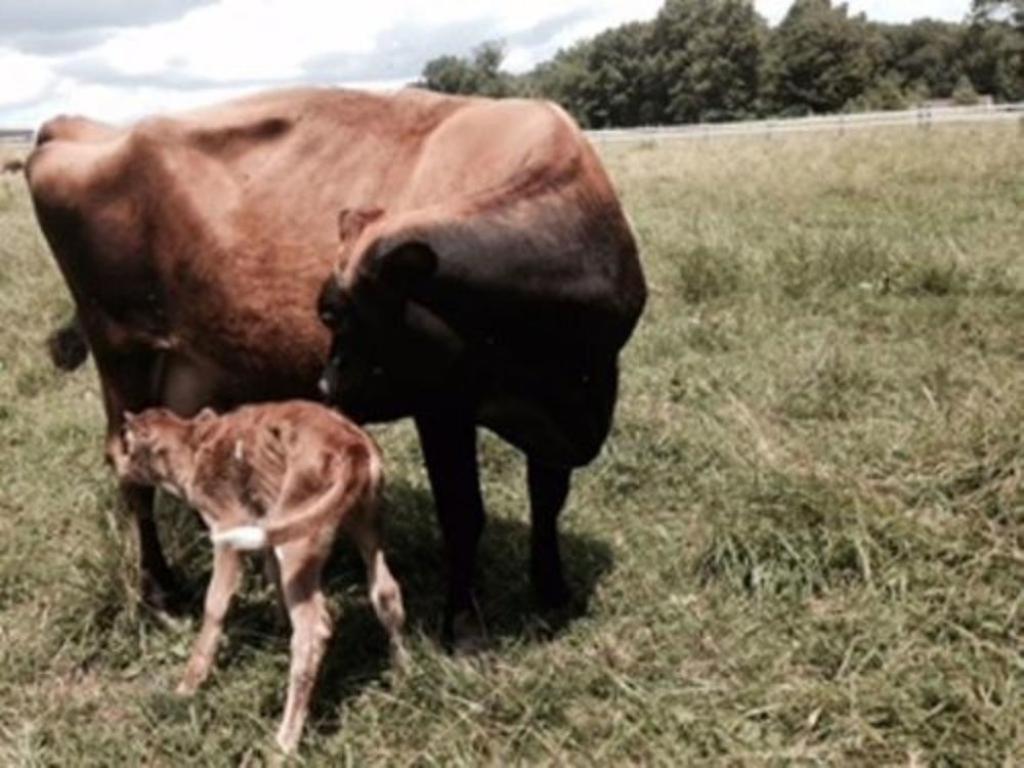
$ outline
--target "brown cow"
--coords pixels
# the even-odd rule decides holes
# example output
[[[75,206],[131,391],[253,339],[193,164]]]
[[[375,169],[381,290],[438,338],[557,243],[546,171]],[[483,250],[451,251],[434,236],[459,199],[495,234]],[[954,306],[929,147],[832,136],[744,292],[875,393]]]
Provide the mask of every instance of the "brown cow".
[[[310,697],[331,631],[332,623],[321,588],[321,573],[337,534],[343,532],[353,538],[366,565],[372,607],[389,636],[393,660],[401,665],[404,654],[400,632],[404,619],[401,592],[389,570],[381,547],[376,500],[381,482],[381,457],[371,437],[339,415],[313,403],[297,401],[244,407],[220,417],[206,409],[192,420],[184,420],[164,409],[150,409],[137,416],[127,415],[121,440],[114,440],[110,452],[117,474],[128,481],[157,484],[192,504],[211,530],[215,549],[202,626],[177,692],[192,695],[209,675],[229,604],[240,583],[243,569],[239,552],[270,549],[269,556],[279,576],[279,588],[292,624],[292,653],[287,700],[276,742],[288,753],[297,745],[308,711]]]
[[[323,381],[332,397],[364,419],[416,418],[448,555],[449,591],[445,628],[471,607],[472,562],[485,517],[477,472],[476,425],[486,424],[526,452],[533,521],[531,575],[542,601],[557,604],[566,598],[557,545],[557,517],[568,492],[571,469],[592,459],[607,434],[615,401],[616,359],[643,309],[645,288],[632,234],[597,156],[567,115],[549,102],[456,98],[410,90],[384,96],[337,90],[297,90],[264,94],[172,118],[154,118],[124,130],[78,118],[58,118],[43,126],[26,170],[38,218],[76,302],[79,323],[99,369],[111,436],[118,434],[122,412],[163,404],[182,414],[253,401],[315,396],[332,339],[314,312],[320,294],[321,319],[334,332],[334,352]],[[123,493],[135,514],[145,595],[158,605],[171,582],[151,518],[152,489],[128,484]],[[324,282],[337,264],[339,211],[343,242],[338,278]],[[57,347],[79,357],[66,338]]]

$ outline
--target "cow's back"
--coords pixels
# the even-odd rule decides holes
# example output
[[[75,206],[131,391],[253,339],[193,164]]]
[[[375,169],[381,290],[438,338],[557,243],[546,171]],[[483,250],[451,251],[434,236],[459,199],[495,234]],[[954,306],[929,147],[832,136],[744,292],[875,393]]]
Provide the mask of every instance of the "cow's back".
[[[207,375],[219,370],[221,401],[311,394],[329,342],[314,313],[317,291],[337,260],[337,212],[391,197],[401,186],[424,136],[461,102],[414,95],[401,100],[346,91],[302,90],[267,94],[170,118],[151,118],[123,130],[75,118],[58,118],[41,128],[39,144],[29,160],[27,173],[38,217],[76,301],[90,344],[97,355],[115,359],[143,346],[194,359]]]

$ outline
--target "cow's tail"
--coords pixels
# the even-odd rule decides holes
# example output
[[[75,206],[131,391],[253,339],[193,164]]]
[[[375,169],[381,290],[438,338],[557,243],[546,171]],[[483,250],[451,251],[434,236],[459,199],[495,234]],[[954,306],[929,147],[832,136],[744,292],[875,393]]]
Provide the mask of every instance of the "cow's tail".
[[[51,360],[58,369],[68,372],[75,370],[85,363],[88,357],[89,349],[77,313],[67,323],[50,334],[46,342]]]
[[[360,505],[372,504],[379,490],[380,482],[380,459],[376,451],[371,449],[365,473],[356,461],[349,465],[355,470],[346,478],[339,480],[327,494],[319,497],[295,513],[283,519],[269,521],[262,525],[240,526],[211,534],[211,540],[214,545],[226,546],[239,551],[256,551],[278,546],[311,535],[329,521],[341,519],[348,510]]]

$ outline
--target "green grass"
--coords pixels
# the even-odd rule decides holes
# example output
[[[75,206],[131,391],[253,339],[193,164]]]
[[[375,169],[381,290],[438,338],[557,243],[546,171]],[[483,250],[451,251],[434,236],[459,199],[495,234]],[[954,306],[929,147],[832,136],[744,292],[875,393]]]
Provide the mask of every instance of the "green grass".
[[[408,424],[377,429],[388,459],[389,552],[409,603],[413,661],[409,675],[395,680],[386,669],[386,645],[366,602],[357,561],[344,547],[329,573],[338,627],[301,755],[309,764],[650,763],[662,764],[1013,765],[1024,763],[1024,143],[1016,126],[609,147],[603,152],[639,234],[651,290],[650,306],[626,355],[617,427],[601,459],[578,475],[564,522],[567,568],[579,599],[578,616],[554,629],[530,612],[525,566],[528,536],[520,457],[494,439],[484,439],[486,490],[491,516],[481,555],[483,600],[493,648],[473,659],[451,659],[436,647],[442,566],[424,470]],[[259,764],[266,760],[286,687],[287,631],[275,618],[273,596],[254,575],[229,623],[227,641],[211,683],[190,702],[170,696],[195,630],[195,620],[168,628],[137,607],[133,559],[101,452],[101,411],[93,369],[61,376],[48,365],[42,341],[70,304],[38,232],[19,177],[0,177],[0,763],[7,765]],[[209,568],[208,548],[190,514],[164,502],[159,513],[169,552],[198,591]]]

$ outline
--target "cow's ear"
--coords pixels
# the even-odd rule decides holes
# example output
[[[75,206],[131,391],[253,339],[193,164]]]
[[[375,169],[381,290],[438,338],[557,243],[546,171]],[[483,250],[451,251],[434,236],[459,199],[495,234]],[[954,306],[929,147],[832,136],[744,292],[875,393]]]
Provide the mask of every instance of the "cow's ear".
[[[410,242],[401,245],[381,256],[380,273],[384,281],[401,291],[407,291],[432,276],[437,271],[438,261],[436,253],[427,245],[421,242]]]
[[[345,208],[340,211],[338,217],[338,232],[339,240],[343,243],[351,242],[358,237],[367,226],[380,218],[385,212],[379,208],[365,208],[359,209]]]

